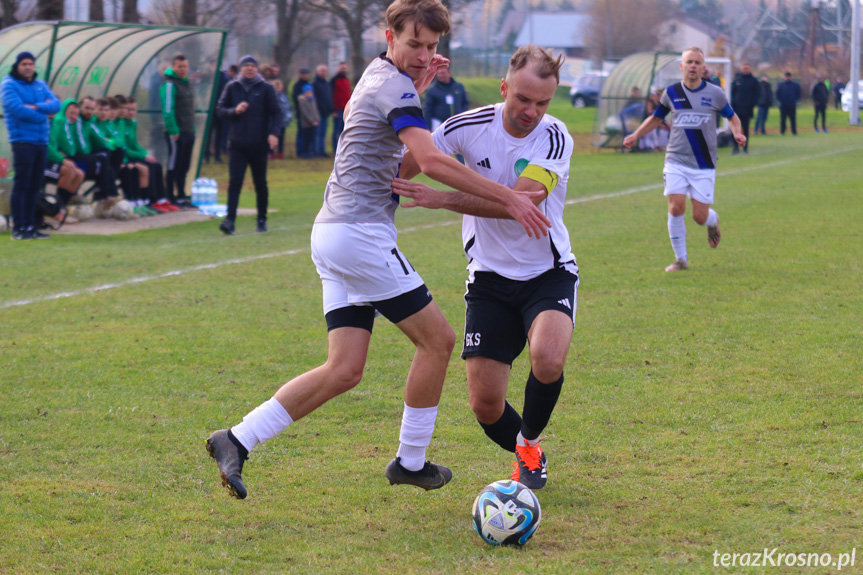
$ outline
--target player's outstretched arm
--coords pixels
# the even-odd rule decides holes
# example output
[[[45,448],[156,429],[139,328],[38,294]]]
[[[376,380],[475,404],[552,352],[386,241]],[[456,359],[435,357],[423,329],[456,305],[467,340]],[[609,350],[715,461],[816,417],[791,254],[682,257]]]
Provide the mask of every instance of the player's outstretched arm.
[[[746,136],[742,132],[742,126],[739,118],[736,113],[729,118],[729,126],[735,140],[739,146],[745,146],[747,140]]]
[[[430,133],[424,128],[411,126],[404,128],[398,132],[399,137],[408,148],[421,171],[432,179],[459,190],[503,205],[510,216],[523,225],[528,236],[537,238],[548,235],[548,228],[552,225],[548,219],[533,203],[528,194],[518,193],[507,187],[489,180],[472,171],[453,158],[446,155],[435,146]]]
[[[649,133],[656,128],[662,123],[662,119],[653,115],[649,115],[633,133],[625,137],[623,143],[625,147],[630,148],[645,134]]]
[[[487,200],[458,191],[450,191],[436,190],[423,183],[398,178],[393,181],[393,192],[412,201],[400,205],[404,208],[423,207],[429,209],[443,209],[462,214],[488,218],[503,219],[514,219],[501,204]],[[522,177],[516,183],[514,190],[520,193],[525,193],[535,205],[540,204],[547,195],[546,189],[541,183]]]

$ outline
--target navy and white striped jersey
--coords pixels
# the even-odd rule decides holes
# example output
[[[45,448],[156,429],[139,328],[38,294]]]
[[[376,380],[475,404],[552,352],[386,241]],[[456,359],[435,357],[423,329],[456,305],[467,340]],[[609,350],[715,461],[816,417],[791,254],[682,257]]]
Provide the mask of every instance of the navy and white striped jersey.
[[[563,123],[547,114],[530,134],[523,138],[512,137],[504,128],[502,116],[503,102],[495,105],[478,108],[449,118],[433,134],[436,146],[446,154],[461,154],[465,159],[466,166],[484,177],[512,188],[521,175],[541,183],[548,190],[548,196],[538,207],[552,223],[548,238],[536,239],[529,237],[521,224],[514,220],[485,218],[464,215],[462,228],[464,250],[469,260],[468,271],[491,271],[513,280],[532,279],[551,269],[575,262],[575,257],[571,252],[570,237],[562,219],[574,142]]]
[[[735,113],[728,103],[725,93],[718,87],[702,80],[701,86],[694,90],[690,90],[681,82],[671,85],[664,92],[653,115],[663,119],[671,112],[671,130],[668,144],[666,148],[666,162],[697,169],[716,169],[717,161],[717,149],[716,112],[729,119]]]
[[[400,71],[389,59],[382,55],[368,66],[351,97],[332,173],[327,183],[323,206],[316,218],[315,222],[361,223],[393,223],[399,197],[392,193],[392,180],[396,177],[403,154],[403,145],[397,134],[403,127],[414,126],[428,129],[422,113],[420,98],[409,76]]]

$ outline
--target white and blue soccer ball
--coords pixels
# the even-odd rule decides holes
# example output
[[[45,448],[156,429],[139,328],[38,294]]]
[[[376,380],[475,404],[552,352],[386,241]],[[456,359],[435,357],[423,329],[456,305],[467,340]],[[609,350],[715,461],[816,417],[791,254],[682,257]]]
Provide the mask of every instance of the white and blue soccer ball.
[[[540,504],[535,494],[525,485],[513,480],[499,480],[485,487],[476,498],[473,505],[473,521],[475,529],[484,541],[492,545],[525,545],[534,534],[541,520],[541,511]]]

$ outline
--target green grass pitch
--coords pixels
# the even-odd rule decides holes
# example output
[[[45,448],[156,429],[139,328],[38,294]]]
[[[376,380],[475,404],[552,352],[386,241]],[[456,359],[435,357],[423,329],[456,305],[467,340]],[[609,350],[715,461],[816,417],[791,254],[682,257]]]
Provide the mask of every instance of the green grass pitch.
[[[544,516],[535,538],[522,549],[489,548],[473,531],[469,509],[483,486],[510,473],[511,459],[486,439],[469,411],[463,363],[453,353],[430,457],[453,468],[454,481],[435,493],[389,486],[382,473],[397,448],[403,386],[413,348],[394,326],[378,321],[363,383],[254,451],[244,474],[251,495],[244,501],[229,499],[203,446],[210,431],[234,424],[288,379],[323,362],[326,352],[319,283],[308,252],[310,232],[331,164],[290,160],[271,163],[271,232],[256,235],[252,217],[237,219],[237,236],[223,237],[214,221],[108,237],[58,235],[43,242],[14,242],[0,234],[0,525],[0,573],[706,573],[742,571],[715,567],[715,553],[830,553],[834,559],[856,548],[856,571],[863,562],[863,386],[863,226],[863,130],[850,128],[845,115],[829,110],[830,135],[812,133],[810,111],[801,109],[799,137],[779,136],[775,109],[766,136],[754,136],[748,157],[721,151],[716,194],[724,239],[717,250],[708,248],[705,230],[687,221],[691,270],[669,275],[662,270],[672,259],[661,187],[662,155],[597,152],[588,146],[593,110],[571,110],[563,95],[552,107],[579,142],[572,164],[566,219],[582,274],[577,322],[560,403],[546,431],[550,481],[539,494]],[[420,272],[460,338],[465,274],[457,215],[442,212],[399,210],[400,246]],[[524,356],[514,366],[509,398],[519,409],[528,365]],[[205,173],[219,179],[223,202],[227,171],[213,165]],[[468,85],[493,100],[496,81]],[[250,176],[240,205],[254,206]]]

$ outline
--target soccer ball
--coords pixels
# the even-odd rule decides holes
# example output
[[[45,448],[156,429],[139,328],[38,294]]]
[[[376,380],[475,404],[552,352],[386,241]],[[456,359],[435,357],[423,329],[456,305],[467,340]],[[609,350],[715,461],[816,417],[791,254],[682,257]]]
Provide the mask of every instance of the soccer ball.
[[[539,501],[533,492],[523,484],[512,480],[500,480],[489,485],[480,492],[473,504],[473,522],[476,530],[483,540],[492,545],[525,545],[536,531],[541,519],[541,510]]]

